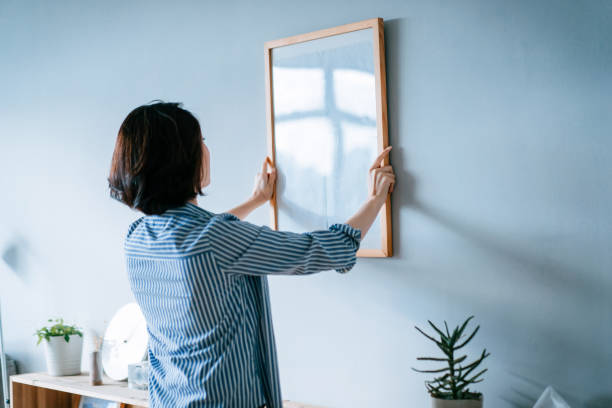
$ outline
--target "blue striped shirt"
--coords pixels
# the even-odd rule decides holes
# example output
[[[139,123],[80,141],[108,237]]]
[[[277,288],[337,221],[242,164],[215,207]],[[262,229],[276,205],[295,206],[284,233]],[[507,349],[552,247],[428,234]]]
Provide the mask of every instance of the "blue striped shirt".
[[[302,234],[276,231],[242,221],[230,214],[217,215],[189,203],[159,215],[144,216],[130,225],[125,244],[130,285],[146,319],[149,336],[149,357],[150,361],[149,394],[151,407],[254,408],[266,404],[268,408],[282,408],[282,402],[266,275],[300,275],[335,269],[339,272],[348,272],[356,262],[355,254],[361,238],[361,232],[345,224],[336,224],[325,230]]]

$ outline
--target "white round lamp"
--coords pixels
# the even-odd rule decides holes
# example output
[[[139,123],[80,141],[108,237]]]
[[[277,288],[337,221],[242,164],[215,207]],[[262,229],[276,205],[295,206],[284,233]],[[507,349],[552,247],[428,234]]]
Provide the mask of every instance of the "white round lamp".
[[[141,362],[145,358],[147,351],[148,337],[146,321],[139,307],[136,303],[130,303],[120,308],[109,323],[104,336],[101,353],[103,369],[109,378],[119,381],[127,380],[128,375],[128,365]]]

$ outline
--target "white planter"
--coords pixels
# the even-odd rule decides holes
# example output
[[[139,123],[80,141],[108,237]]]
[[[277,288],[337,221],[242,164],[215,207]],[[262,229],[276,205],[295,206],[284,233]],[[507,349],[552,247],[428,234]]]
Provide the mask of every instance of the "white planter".
[[[71,335],[68,343],[62,336],[51,337],[48,341],[44,339],[47,370],[49,375],[53,376],[80,375],[82,348],[83,342],[81,337],[77,335]]]
[[[442,399],[432,398],[432,408],[482,408],[483,406],[482,398],[479,400],[446,400]]]

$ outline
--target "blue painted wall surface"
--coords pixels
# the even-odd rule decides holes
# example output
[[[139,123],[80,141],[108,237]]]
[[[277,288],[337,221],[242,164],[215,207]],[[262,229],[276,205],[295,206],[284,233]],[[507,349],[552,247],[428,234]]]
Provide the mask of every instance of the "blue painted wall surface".
[[[269,40],[378,16],[386,20],[389,115],[392,157],[400,182],[393,197],[395,257],[388,259],[363,259],[347,277],[328,272],[314,277],[270,279],[284,397],[332,407],[420,407],[429,405],[421,376],[410,371],[416,356],[436,351],[412,327],[427,320],[456,322],[473,313],[483,328],[468,350],[476,354],[485,345],[491,352],[486,380],[481,386],[488,407],[530,407],[546,384],[555,385],[574,407],[612,407],[612,211],[612,3],[608,1],[324,1],[124,2],[33,2],[4,0],[0,5],[0,236],[9,267],[0,266],[0,292],[8,351],[25,371],[44,369],[43,350],[35,348],[32,332],[50,316],[60,315],[101,332],[117,307],[132,300],[125,274],[122,242],[127,226],[138,215],[108,198],[106,181],[115,136],[121,120],[133,107],[156,98],[181,101],[200,118],[212,153],[213,183],[200,205],[220,212],[248,197],[253,176],[266,152],[263,42]],[[260,208],[250,220],[266,224],[268,211]]]

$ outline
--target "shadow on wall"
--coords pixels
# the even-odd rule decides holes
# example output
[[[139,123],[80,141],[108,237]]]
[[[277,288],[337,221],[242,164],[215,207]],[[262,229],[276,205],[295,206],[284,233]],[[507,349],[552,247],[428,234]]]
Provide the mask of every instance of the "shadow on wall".
[[[17,236],[11,236],[5,239],[0,242],[0,256],[1,262],[5,264],[12,272],[24,280],[27,279],[28,261],[29,246],[24,238]]]
[[[400,183],[398,191],[394,196],[393,209],[397,209],[408,206],[474,243],[481,248],[517,265],[517,272],[521,271],[528,274],[531,279],[536,278],[547,285],[552,284],[559,290],[568,292],[571,297],[578,295],[585,299],[590,299],[595,291],[599,291],[600,283],[587,280],[586,276],[551,259],[528,253],[522,248],[512,247],[509,242],[502,237],[474,226],[419,199],[417,195],[417,181],[406,169],[407,167],[402,149],[394,148],[392,155],[392,162]],[[401,77],[410,77],[409,65],[402,65],[400,71],[400,63],[404,61],[403,54],[407,45],[401,46],[395,39],[407,37],[406,33],[407,18],[385,20],[386,61],[387,69],[387,82],[395,85],[388,88],[389,134],[394,137],[399,130],[400,106],[407,106],[406,101],[401,101]],[[393,237],[397,247],[400,248],[401,234]],[[409,142],[409,135],[402,135],[403,140]],[[399,211],[394,211],[396,216]],[[555,279],[551,280],[552,275]]]
[[[572,303],[576,311],[593,309],[601,299],[601,284],[584,274],[552,259],[540,256],[528,248],[517,246],[503,236],[461,219],[460,215],[450,214],[420,200],[417,195],[417,180],[404,167],[403,150],[397,149],[393,163],[401,183],[401,194],[397,194],[394,209],[408,207],[469,242],[474,246],[504,263],[511,265],[515,275],[506,278],[522,282],[530,282],[536,289],[543,288]],[[499,398],[515,408],[532,408],[543,390],[551,383],[561,381],[568,385],[585,374],[597,379],[598,375],[587,373],[590,363],[597,364],[599,371],[608,364],[606,357],[599,355],[599,343],[593,338],[587,341],[583,333],[565,333],[551,321],[547,327],[534,316],[521,314],[520,326],[528,335],[517,338],[510,328],[504,327],[504,322],[512,321],[517,312],[502,302],[498,304],[488,304],[485,309],[478,306],[482,317],[488,316],[487,320],[494,323],[490,326],[491,332],[495,332],[496,344],[510,346],[514,355],[529,353],[534,344],[547,345],[538,350],[542,373],[559,371],[558,363],[572,368],[580,364],[580,368],[566,378],[554,375],[545,379],[546,383],[515,373],[508,373],[510,386]],[[561,384],[559,391],[572,407],[599,408],[612,408],[612,395],[580,396],[569,394]],[[458,280],[458,292],[443,294],[455,296],[457,303],[476,299],[466,299]],[[551,319],[573,319],[560,311]],[[505,355],[506,362],[512,361],[511,355]],[[398,244],[401,237],[398,233],[394,238]],[[561,364],[558,356],[565,356]],[[530,368],[524,367],[525,372],[529,372]],[[519,363],[511,362],[514,367]]]
[[[399,124],[402,113],[398,107],[407,105],[402,99],[402,78],[410,75],[410,65],[402,63],[404,59],[404,53],[408,51],[405,42],[400,43],[400,38],[404,40],[407,36],[404,31],[408,25],[408,18],[395,18],[384,21],[385,43],[385,57],[387,92],[388,130],[389,144],[393,146],[395,142],[395,137],[399,138],[400,128]],[[393,218],[398,219],[399,210],[411,204],[414,196],[413,190],[415,183],[414,177],[408,172],[404,157],[404,150],[397,144],[391,152],[390,157],[398,182],[392,196],[392,204]],[[398,249],[402,248],[401,241],[401,234],[393,232],[393,246]],[[402,140],[409,140],[409,135],[402,135]]]
[[[601,355],[602,341],[578,329],[567,331],[571,321],[585,311],[596,310],[606,303],[602,296],[609,292],[609,281],[602,281],[600,274],[588,272],[548,256],[503,234],[467,220],[460,214],[445,209],[418,196],[418,180],[410,174],[406,152],[397,145],[392,152],[392,162],[399,181],[393,199],[393,216],[396,221],[400,219],[400,209],[408,208],[463,239],[512,272],[512,276],[501,276],[518,287],[522,284],[528,284],[532,293],[554,294],[554,299],[565,302],[558,310],[550,309],[552,314],[547,321],[543,315],[524,313],[537,304],[532,300],[522,304],[518,299],[491,303],[475,298],[469,291],[468,283],[456,279],[450,283],[446,282],[434,287],[436,278],[445,275],[447,271],[423,270],[414,264],[410,280],[406,279],[405,268],[389,275],[404,293],[414,292],[421,278],[424,290],[437,291],[451,302],[477,308],[479,314],[489,322],[490,331],[500,351],[500,361],[509,383],[499,398],[510,406],[517,408],[531,408],[547,385],[556,382],[560,392],[572,407],[599,408],[612,408],[612,394],[597,394],[586,391],[580,395],[571,395],[563,387],[580,390],[580,384],[597,383],[606,380],[600,376],[610,365],[609,354]],[[405,19],[391,19],[385,21],[387,83],[394,84],[387,89],[390,144],[398,143],[393,139],[399,138],[401,117],[406,115],[398,108],[412,105],[401,96],[402,79],[411,78],[411,63],[404,57],[409,51],[409,21]],[[409,258],[407,245],[402,245],[402,235],[395,229],[393,238],[398,258]],[[540,382],[515,372],[507,372],[508,368],[537,376]],[[403,145],[410,145],[410,134],[401,134]],[[388,269],[401,268],[398,263],[391,263]],[[560,365],[573,368],[567,374]],[[515,305],[526,310],[520,311],[514,310]],[[477,271],[472,277],[484,276]],[[521,335],[516,333],[517,328],[525,332]],[[405,301],[396,303],[405,307]],[[453,286],[450,291],[445,285]],[[532,350],[538,344],[538,350]]]
[[[585,408],[607,408],[612,407],[612,393],[605,395],[596,396],[585,403]]]
[[[514,247],[510,242],[503,237],[477,227],[432,206],[422,202],[414,197],[411,205],[415,210],[469,240],[484,251],[492,254],[517,266],[516,273],[523,273],[531,279],[538,280],[540,284],[548,286],[552,285],[556,291],[564,293],[570,298],[575,298],[579,295],[586,303],[592,298],[593,294],[600,292],[600,283],[588,280],[586,275],[580,273],[580,271],[569,269],[564,265],[549,258],[541,257],[534,253],[530,253],[523,248]]]

